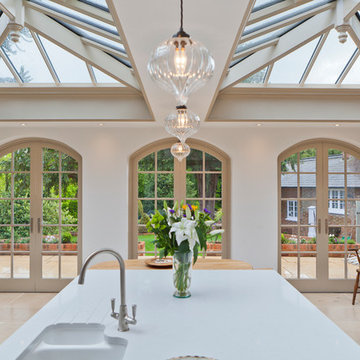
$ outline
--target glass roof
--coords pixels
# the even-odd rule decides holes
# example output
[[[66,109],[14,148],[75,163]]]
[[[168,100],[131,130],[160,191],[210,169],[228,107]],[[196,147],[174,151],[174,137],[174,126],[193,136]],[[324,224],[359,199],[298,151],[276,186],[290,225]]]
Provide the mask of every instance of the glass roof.
[[[70,52],[68,48],[62,47],[61,39],[37,33],[36,25],[32,24],[31,28],[24,27],[20,32],[20,40],[16,43],[8,36],[0,47],[0,84],[19,84],[23,83],[46,84],[87,84],[91,86],[99,83],[123,86],[116,77],[109,76],[101,70],[102,63],[96,68],[97,63],[87,63],[88,59],[84,59],[76,50]],[[126,67],[131,68],[124,46],[111,16],[105,0],[80,0],[69,2],[65,1],[61,3],[57,0],[27,0],[24,4],[33,10],[49,17],[58,24],[71,31],[74,35],[82,40],[85,46],[95,48]]]
[[[247,84],[266,85],[319,85],[323,86],[332,85],[360,84],[360,67],[359,50],[349,34],[345,43],[339,43],[338,33],[334,28],[325,32],[321,37],[304,39],[304,44],[300,47],[294,47],[293,51],[287,52],[267,61],[265,56],[272,51],[264,51],[264,67],[252,75],[243,77],[237,85],[243,87]],[[230,68],[237,67],[241,68],[242,62],[246,59],[247,66],[251,71],[251,58],[264,49],[268,48],[275,49],[283,36],[295,32],[298,26],[306,26],[306,22],[317,15],[335,8],[336,1],[328,0],[299,1],[297,5],[281,0],[257,0],[236,49]],[[360,12],[357,12],[352,20],[360,22]],[[297,37],[301,36],[297,31]]]

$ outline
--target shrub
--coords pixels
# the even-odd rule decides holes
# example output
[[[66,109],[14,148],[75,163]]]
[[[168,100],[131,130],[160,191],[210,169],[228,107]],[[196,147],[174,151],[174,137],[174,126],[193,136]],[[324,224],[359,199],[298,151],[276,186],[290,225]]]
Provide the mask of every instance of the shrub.
[[[62,235],[62,243],[71,243],[72,237],[70,232],[64,232]]]
[[[356,244],[356,242],[352,239],[348,239],[347,242],[347,244]]]
[[[71,240],[72,245],[73,244],[77,244],[77,237],[72,237]]]
[[[316,237],[312,237],[309,241],[309,244],[316,244]]]
[[[288,244],[289,242],[289,241],[282,232],[281,237],[281,243],[284,244]]]

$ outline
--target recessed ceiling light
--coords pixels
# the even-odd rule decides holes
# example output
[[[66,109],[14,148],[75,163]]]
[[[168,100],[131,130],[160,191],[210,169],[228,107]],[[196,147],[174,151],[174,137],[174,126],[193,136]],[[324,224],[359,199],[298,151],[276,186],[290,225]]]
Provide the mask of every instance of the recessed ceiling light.
[[[101,127],[105,125],[103,123],[99,123],[100,128]]]
[[[255,125],[259,127],[263,125],[261,123],[257,123],[257,124]]]
[[[25,123],[21,123],[21,126],[24,127],[27,125]]]
[[[337,123],[337,124],[334,125],[337,127],[339,127],[341,125]]]

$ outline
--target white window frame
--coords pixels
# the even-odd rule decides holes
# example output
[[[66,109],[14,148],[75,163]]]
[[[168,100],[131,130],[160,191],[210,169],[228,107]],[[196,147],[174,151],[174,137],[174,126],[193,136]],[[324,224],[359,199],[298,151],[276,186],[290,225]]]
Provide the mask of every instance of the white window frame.
[[[331,214],[337,214],[344,215],[345,213],[345,200],[343,200],[345,197],[345,190],[343,189],[328,189],[328,198],[333,200],[328,200],[328,213]]]
[[[287,200],[287,215],[286,220],[291,221],[297,221],[298,217],[298,204],[297,200]]]

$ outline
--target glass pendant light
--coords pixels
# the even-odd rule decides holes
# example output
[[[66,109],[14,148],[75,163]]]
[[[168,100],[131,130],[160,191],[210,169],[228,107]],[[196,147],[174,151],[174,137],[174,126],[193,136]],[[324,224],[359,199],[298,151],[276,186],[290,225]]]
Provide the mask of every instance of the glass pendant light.
[[[190,93],[196,90],[202,86],[212,77],[215,67],[215,63],[207,48],[199,42],[192,39],[183,29],[183,0],[180,1],[181,14],[180,29],[172,38],[161,43],[152,53],[148,63],[148,71],[152,79],[158,83],[161,87],[175,96],[177,103],[181,105],[186,104]]]
[[[187,144],[182,142],[178,142],[178,143],[173,144],[171,148],[171,154],[180,161],[180,162],[190,154],[190,148]]]
[[[168,133],[178,138],[180,142],[184,142],[189,137],[195,134],[198,130],[200,126],[200,120],[199,116],[194,113],[190,110],[184,105],[176,106],[176,112],[170,114],[166,117],[165,122],[165,128]]]

